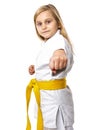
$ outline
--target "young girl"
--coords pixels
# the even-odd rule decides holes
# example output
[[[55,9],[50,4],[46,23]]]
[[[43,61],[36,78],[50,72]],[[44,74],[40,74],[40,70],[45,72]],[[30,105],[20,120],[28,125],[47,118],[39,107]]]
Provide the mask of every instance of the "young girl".
[[[71,43],[68,36],[63,24],[62,20],[57,9],[56,9],[54,5],[48,4],[49,5],[44,5],[39,8],[36,12],[34,16],[34,21],[37,34],[43,41],[41,50],[38,55],[36,59],[36,64],[34,65],[30,65],[29,70],[29,72],[31,75],[35,73],[35,79],[32,79],[30,83],[28,85],[26,90],[27,110],[27,126],[26,130],[31,130],[31,127],[28,115],[28,109],[30,98],[30,96],[32,88],[33,88],[38,108],[37,119],[37,130],[73,130],[74,116],[73,104],[72,93],[70,89],[67,85],[66,80],[67,73],[71,70],[73,63],[73,53]],[[56,60],[55,56],[56,57],[59,56]]]

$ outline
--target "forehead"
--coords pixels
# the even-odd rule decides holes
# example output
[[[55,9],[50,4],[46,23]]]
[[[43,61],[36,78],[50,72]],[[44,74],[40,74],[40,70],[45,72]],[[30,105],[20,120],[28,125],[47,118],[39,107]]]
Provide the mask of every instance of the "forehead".
[[[36,22],[39,21],[44,21],[46,19],[54,18],[51,11],[49,10],[42,12],[37,16],[36,21]]]

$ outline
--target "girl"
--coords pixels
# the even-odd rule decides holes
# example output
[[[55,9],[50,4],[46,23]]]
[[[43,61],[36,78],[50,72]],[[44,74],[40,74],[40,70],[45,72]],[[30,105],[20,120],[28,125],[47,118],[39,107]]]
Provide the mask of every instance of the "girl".
[[[30,122],[28,116],[28,107],[32,88],[33,86],[34,93],[35,95],[38,108],[37,121],[37,130],[73,130],[74,116],[73,104],[72,93],[70,89],[67,85],[66,80],[67,73],[71,70],[73,63],[73,53],[71,43],[68,36],[63,24],[62,20],[57,9],[56,9],[54,5],[50,4],[46,5],[44,5],[39,8],[36,12],[34,16],[34,21],[37,34],[39,38],[43,40],[41,51],[39,53],[36,59],[36,64],[34,65],[30,65],[29,70],[29,72],[31,75],[35,73],[35,79],[32,79],[30,83],[28,85],[26,90],[27,108],[27,126],[26,130],[30,130],[31,129]],[[59,59],[55,60],[57,58],[53,58],[59,55]],[[68,60],[65,59],[66,55]]]

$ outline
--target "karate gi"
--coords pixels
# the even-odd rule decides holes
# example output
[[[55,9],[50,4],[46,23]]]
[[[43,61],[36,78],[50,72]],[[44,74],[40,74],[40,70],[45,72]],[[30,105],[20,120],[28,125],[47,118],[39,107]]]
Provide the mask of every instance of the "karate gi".
[[[68,42],[59,32],[58,30],[56,33],[56,34],[46,41],[47,42],[42,43],[42,45],[41,49],[36,58],[35,71],[35,76],[36,80],[41,81],[47,81],[51,80],[60,79],[66,78],[67,74],[71,69],[73,64],[73,55],[70,44]],[[40,90],[41,102],[41,108],[43,116],[44,124],[44,130],[73,130],[74,116],[74,108],[72,96],[72,93],[69,87],[67,86],[66,88],[58,90]],[[52,56],[54,52],[55,51],[59,49],[64,49],[68,59],[68,62],[66,67],[64,71],[57,72],[57,74],[55,75],[53,75],[51,70],[49,67],[49,63],[50,59]]]

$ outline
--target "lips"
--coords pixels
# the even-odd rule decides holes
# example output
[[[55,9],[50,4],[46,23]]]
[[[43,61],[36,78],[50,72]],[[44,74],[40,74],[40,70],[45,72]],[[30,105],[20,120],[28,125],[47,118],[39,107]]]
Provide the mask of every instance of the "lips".
[[[45,34],[43,33],[48,33],[50,31],[45,31],[41,33]]]

